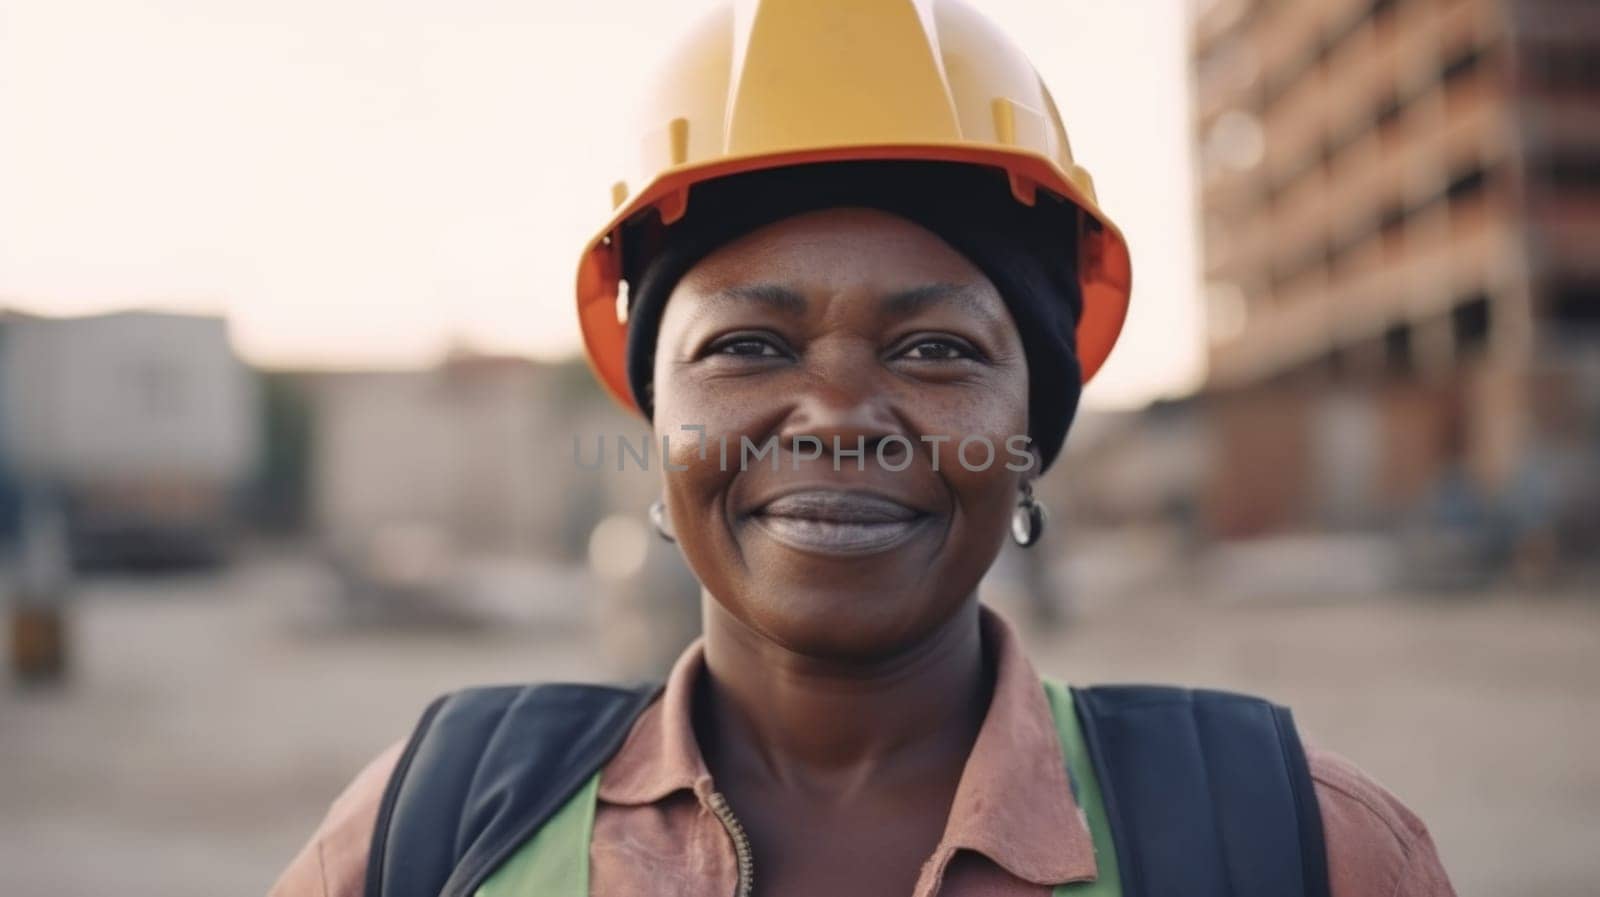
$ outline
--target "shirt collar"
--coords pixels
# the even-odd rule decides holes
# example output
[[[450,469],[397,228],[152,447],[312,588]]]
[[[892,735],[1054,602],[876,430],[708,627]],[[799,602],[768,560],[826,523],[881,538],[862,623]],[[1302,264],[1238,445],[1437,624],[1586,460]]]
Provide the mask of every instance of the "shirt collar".
[[[1074,798],[1060,741],[1043,685],[1010,625],[996,613],[984,607],[981,618],[985,641],[996,660],[995,685],[991,702],[961,776],[933,869],[937,875],[958,849],[979,852],[1019,878],[1042,885],[1095,878],[1097,869],[1091,837]]]
[[[695,790],[698,784],[709,782],[710,776],[697,743],[692,722],[693,698],[705,668],[703,637],[691,643],[675,662],[660,697],[641,714],[618,753],[605,765],[598,790],[598,798],[611,804],[636,805],[653,803],[681,789]]]
[[[958,850],[976,851],[1025,881],[1048,885],[1095,878],[1096,866],[1091,838],[1074,799],[1052,713],[1040,681],[1010,625],[986,606],[981,612],[983,638],[995,658],[995,686],[991,701],[962,773],[941,841],[925,874],[939,876]],[[710,775],[696,741],[692,721],[693,694],[704,670],[703,640],[696,639],[680,656],[668,677],[662,696],[643,713],[622,747],[604,769],[597,796],[608,804],[635,805],[653,803],[679,790],[710,791]]]

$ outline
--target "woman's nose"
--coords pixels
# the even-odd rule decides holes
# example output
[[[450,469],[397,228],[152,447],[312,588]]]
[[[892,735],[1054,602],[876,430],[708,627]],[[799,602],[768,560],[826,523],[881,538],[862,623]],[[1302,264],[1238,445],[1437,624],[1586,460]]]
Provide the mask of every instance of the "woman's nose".
[[[888,391],[877,374],[878,359],[836,358],[835,362],[816,372],[795,398],[792,408],[779,433],[783,446],[799,453],[834,459],[836,468],[855,460],[858,469],[872,463],[879,453],[879,445],[892,436],[906,437],[905,427],[895,411]],[[891,464],[907,450],[899,439],[883,445],[884,460]]]

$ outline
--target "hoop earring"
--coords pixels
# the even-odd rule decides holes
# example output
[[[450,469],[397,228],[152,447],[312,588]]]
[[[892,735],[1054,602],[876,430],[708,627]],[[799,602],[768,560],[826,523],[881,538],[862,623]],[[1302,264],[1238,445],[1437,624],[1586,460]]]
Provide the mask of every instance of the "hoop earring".
[[[652,527],[660,538],[667,542],[672,543],[676,541],[668,525],[664,503],[662,499],[658,498],[648,507],[648,516]]]
[[[1031,483],[1025,481],[1020,488],[1020,495],[1017,506],[1013,513],[1011,531],[1014,541],[1020,546],[1026,548],[1036,544],[1042,535],[1047,521],[1046,508],[1033,497]]]

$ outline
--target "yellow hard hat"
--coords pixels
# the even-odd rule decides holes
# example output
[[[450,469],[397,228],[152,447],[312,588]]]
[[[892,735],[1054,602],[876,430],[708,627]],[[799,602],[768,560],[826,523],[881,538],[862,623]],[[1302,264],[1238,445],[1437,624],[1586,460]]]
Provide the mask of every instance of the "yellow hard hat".
[[[738,0],[706,16],[675,45],[646,95],[632,172],[612,186],[613,215],[583,249],[577,283],[578,309],[588,360],[602,383],[621,404],[637,411],[626,373],[627,319],[618,302],[624,225],[653,209],[667,225],[686,214],[693,185],[729,174],[790,165],[847,160],[926,160],[968,163],[1004,170],[1017,201],[1033,206],[1040,188],[1075,204],[1084,214],[1075,247],[1084,303],[1075,334],[1084,383],[1100,368],[1122,330],[1131,284],[1131,263],[1124,236],[1098,206],[1089,172],[1075,163],[1055,103],[1030,61],[994,24],[960,0]]]

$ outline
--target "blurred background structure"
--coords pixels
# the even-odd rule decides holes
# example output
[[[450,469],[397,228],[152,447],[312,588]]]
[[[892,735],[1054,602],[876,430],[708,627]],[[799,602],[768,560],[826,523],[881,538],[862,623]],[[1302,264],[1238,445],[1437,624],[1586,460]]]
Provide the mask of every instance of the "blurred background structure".
[[[487,4],[449,14],[357,2],[125,7],[78,0],[0,9],[0,119],[26,123],[1,149],[0,272],[0,592],[6,632],[0,688],[0,895],[261,893],[360,764],[407,731],[428,699],[447,688],[491,681],[658,676],[697,630],[699,585],[645,518],[661,473],[621,454],[649,432],[606,400],[576,352],[568,288],[589,197],[604,203],[610,105],[568,97],[573,59],[643,55],[684,11],[647,2],[543,11]],[[1589,895],[1600,870],[1592,842],[1600,820],[1600,355],[1600,5],[1586,0],[1156,0],[1111,4],[995,0],[984,5],[1039,63],[1108,206],[1124,213],[1139,273],[1126,340],[1088,393],[1062,459],[1038,488],[1053,521],[1041,546],[1003,552],[982,593],[1019,622],[1040,670],[1076,681],[1168,681],[1254,691],[1291,705],[1312,739],[1363,766],[1426,819],[1462,894]],[[594,138],[555,146],[538,123],[565,116]],[[84,139],[92,122],[118,129],[119,141]]]
[[[2,507],[13,531],[21,530],[21,484],[65,513],[74,562],[80,567],[219,562],[237,515],[236,498],[255,468],[259,423],[252,375],[233,353],[222,319],[157,312],[122,312],[75,319],[49,319],[15,314],[0,318],[0,401],[9,501]]]
[[[1327,3],[1217,2],[1195,21],[1195,122],[1211,360],[1202,402],[1214,451],[1201,489],[1201,517],[1211,531],[1234,537],[1295,527],[1394,529],[1413,520],[1430,536],[1406,560],[1446,569],[1416,572],[1445,577],[1509,561],[1531,575],[1545,575],[1562,561],[1591,556],[1600,545],[1600,357],[1600,116],[1600,6],[1558,0],[1348,1]]]

